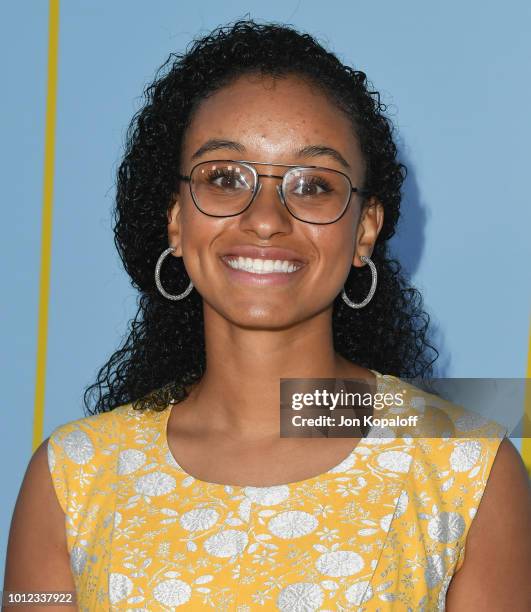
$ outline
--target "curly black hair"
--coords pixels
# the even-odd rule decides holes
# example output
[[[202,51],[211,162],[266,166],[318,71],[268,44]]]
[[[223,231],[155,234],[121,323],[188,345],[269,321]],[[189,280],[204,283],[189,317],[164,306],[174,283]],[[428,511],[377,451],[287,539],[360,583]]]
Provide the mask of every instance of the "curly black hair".
[[[428,341],[429,316],[424,310],[420,292],[407,283],[399,262],[389,256],[387,241],[393,236],[399,216],[402,186],[407,170],[398,160],[392,124],[385,114],[386,108],[363,72],[345,65],[311,36],[286,25],[243,19],[219,28],[192,43],[184,54],[171,54],[158,71],[154,80],[144,91],[144,105],[134,116],[127,132],[125,152],[118,171],[114,224],[115,244],[134,287],[139,290],[138,310],[122,345],[99,371],[96,382],[87,388],[84,395],[85,409],[91,414],[109,411],[128,402],[138,409],[163,410],[172,399],[177,402],[187,397],[189,387],[202,377],[206,364],[202,301],[195,290],[187,298],[177,302],[167,300],[158,293],[154,280],[154,269],[158,256],[167,246],[167,212],[178,185],[181,143],[195,109],[205,97],[247,72],[279,77],[297,74],[324,91],[351,120],[353,130],[360,143],[366,166],[365,187],[384,206],[384,224],[376,242],[372,257],[378,269],[379,279],[377,291],[369,305],[353,311],[338,295],[333,305],[333,336],[336,353],[361,366],[396,376],[428,378],[439,353]],[[188,284],[188,277],[181,258],[170,257],[165,264],[163,283],[168,292],[181,293]],[[352,267],[344,287],[352,300],[361,301],[369,291],[370,277],[366,268]]]

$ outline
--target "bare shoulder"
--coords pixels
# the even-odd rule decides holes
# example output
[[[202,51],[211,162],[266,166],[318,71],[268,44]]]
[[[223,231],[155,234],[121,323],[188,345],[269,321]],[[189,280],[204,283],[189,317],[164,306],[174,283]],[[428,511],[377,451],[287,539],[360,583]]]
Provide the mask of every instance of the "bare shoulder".
[[[464,563],[451,581],[447,595],[447,610],[457,610],[480,609],[484,612],[503,610],[522,611],[531,609],[531,595],[527,579],[531,573],[531,492],[528,475],[520,455],[509,438],[504,438],[500,444],[476,515],[470,527],[466,542]]]
[[[48,439],[46,439],[34,453],[30,460],[22,483],[13,514],[8,543],[4,590],[39,590],[44,591],[75,590],[69,563],[69,557],[66,543],[65,516],[55,493],[48,465]]]

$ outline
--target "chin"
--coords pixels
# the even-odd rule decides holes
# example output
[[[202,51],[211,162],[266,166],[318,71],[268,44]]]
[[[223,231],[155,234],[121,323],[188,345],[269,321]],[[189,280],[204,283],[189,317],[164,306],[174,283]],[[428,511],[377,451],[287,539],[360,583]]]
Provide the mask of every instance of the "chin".
[[[225,317],[236,326],[247,329],[266,330],[271,330],[287,328],[292,326],[297,323],[296,316],[277,306],[275,308],[262,305],[255,306],[240,310],[236,313],[226,313]]]

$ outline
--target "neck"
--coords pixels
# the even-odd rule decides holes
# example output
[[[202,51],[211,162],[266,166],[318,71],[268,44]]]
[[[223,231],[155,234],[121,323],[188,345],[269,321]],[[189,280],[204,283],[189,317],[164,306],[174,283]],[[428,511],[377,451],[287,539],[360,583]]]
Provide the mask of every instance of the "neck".
[[[325,378],[358,377],[372,381],[374,376],[370,371],[355,365],[335,353],[332,334],[331,308],[291,328],[276,330],[245,329],[237,326],[223,318],[205,303],[204,312],[206,347],[206,371],[185,402],[186,411],[202,431],[244,440],[258,440],[279,439],[279,400],[280,378]]]

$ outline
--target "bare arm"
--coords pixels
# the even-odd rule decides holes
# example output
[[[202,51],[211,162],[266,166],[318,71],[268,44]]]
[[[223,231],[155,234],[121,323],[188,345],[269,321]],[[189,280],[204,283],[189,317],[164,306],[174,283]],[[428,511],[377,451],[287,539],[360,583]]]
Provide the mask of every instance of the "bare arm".
[[[57,499],[49,471],[47,457],[47,440],[45,440],[35,452],[29,463],[14,510],[8,543],[4,590],[28,592],[35,591],[75,591],[67,549],[64,513]],[[31,605],[27,609],[35,612],[42,609],[48,612],[55,609],[64,611],[70,608]],[[16,610],[25,610],[26,607],[17,606]]]
[[[467,538],[463,565],[453,578],[448,589],[446,604],[448,612],[465,612],[469,611],[496,612],[507,610],[514,612],[526,612],[531,609],[531,593],[529,583],[531,572],[531,497],[528,476],[519,453],[507,438],[501,442],[476,516],[472,522]]]

